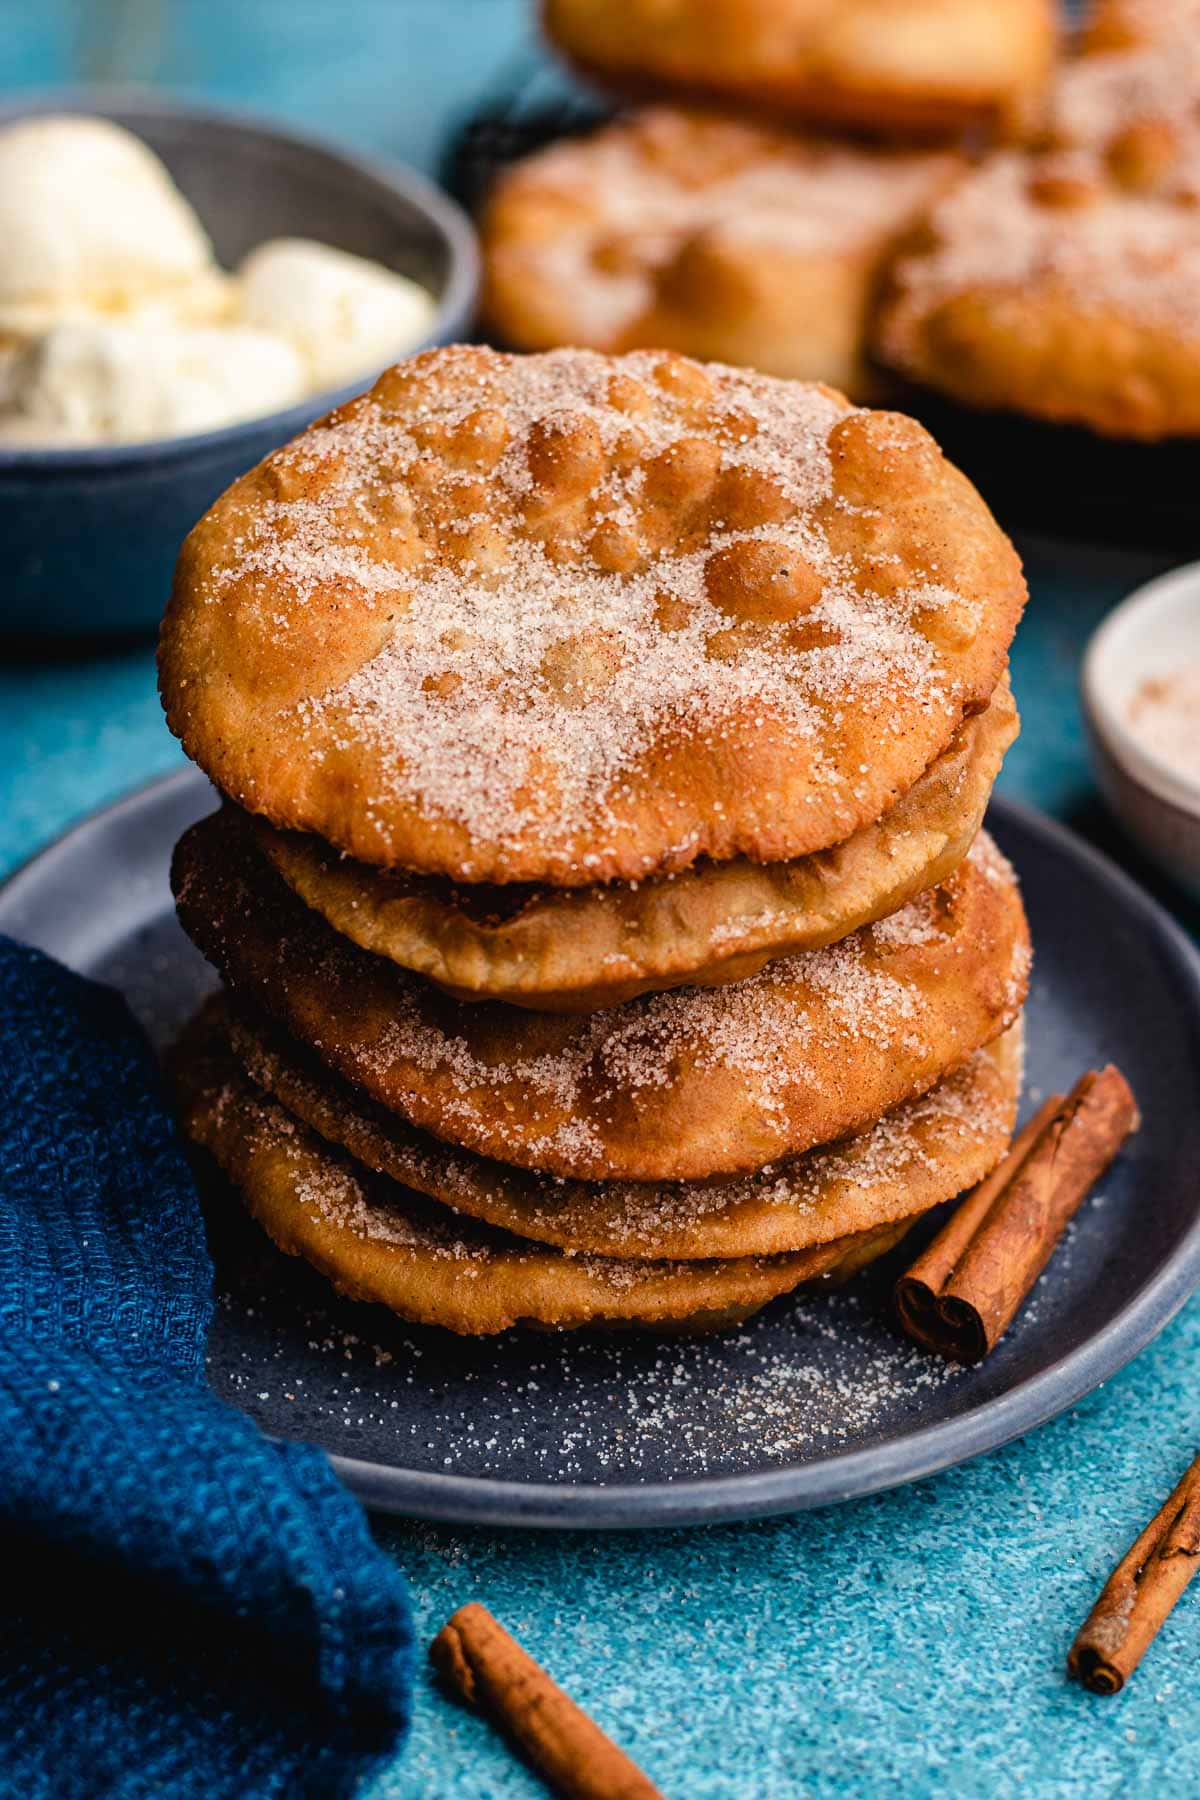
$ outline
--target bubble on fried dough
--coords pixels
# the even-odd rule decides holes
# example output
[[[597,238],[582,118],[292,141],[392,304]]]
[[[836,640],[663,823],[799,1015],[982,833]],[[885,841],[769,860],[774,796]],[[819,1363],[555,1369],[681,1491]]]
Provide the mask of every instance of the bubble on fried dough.
[[[840,840],[909,785],[996,683],[1005,634],[996,625],[1020,589],[1014,560],[989,520],[980,519],[982,563],[956,541],[950,553],[926,496],[936,491],[952,509],[977,507],[918,426],[856,412],[838,393],[650,351],[613,359],[574,350],[521,359],[464,348],[415,358],[248,476],[194,533],[164,637],[164,689],[173,718],[184,709],[207,731],[217,708],[236,707],[244,723],[220,736],[227,792],[281,822],[315,830],[366,861],[440,867],[460,880],[637,878],[713,854],[797,855]],[[176,659],[190,634],[209,640],[217,656],[189,674]],[[1003,561],[997,596],[984,598],[983,565]],[[891,569],[888,580],[862,581],[865,552]],[[216,666],[237,648],[237,672],[217,691]],[[866,777],[847,775],[869,740],[876,758]],[[730,770],[754,771],[735,793]],[[431,828],[408,842],[418,818]]]

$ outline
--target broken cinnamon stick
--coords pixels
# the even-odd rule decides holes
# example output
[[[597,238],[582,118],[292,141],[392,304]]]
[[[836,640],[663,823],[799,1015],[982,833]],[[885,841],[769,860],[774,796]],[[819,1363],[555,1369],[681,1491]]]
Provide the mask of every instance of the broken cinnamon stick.
[[[659,1790],[564,1692],[479,1603],[470,1603],[456,1611],[431,1644],[430,1658],[444,1679],[468,1702],[490,1717],[516,1741],[548,1784],[567,1800],[663,1800]]]
[[[1163,1507],[1114,1570],[1067,1655],[1069,1673],[1098,1695],[1119,1693],[1200,1565],[1200,1457],[1196,1458]]]
[[[971,1364],[983,1359],[1004,1333],[1048,1261],[1068,1221],[1139,1121],[1136,1103],[1123,1075],[1113,1065],[1085,1074],[1067,1096],[1053,1096],[1021,1132],[1001,1165],[964,1200],[944,1227],[896,1285],[894,1302],[903,1328],[915,1341],[949,1359]]]

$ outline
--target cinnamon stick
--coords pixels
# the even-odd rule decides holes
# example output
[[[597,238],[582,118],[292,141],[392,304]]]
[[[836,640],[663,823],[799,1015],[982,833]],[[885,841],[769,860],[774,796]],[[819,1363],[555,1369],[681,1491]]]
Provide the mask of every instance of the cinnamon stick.
[[[479,1603],[470,1603],[456,1611],[431,1644],[430,1658],[444,1679],[468,1702],[490,1717],[516,1741],[551,1788],[567,1800],[663,1800],[659,1790],[564,1692]]]
[[[1108,1696],[1121,1690],[1200,1565],[1200,1460],[1198,1456],[1157,1515],[1147,1526],[1112,1573],[1068,1654],[1068,1671],[1093,1692]]]
[[[1004,1333],[1048,1261],[1069,1219],[1139,1122],[1136,1104],[1124,1077],[1112,1066],[1085,1074],[1067,1096],[1053,1096],[1021,1132],[1001,1165],[963,1201],[944,1227],[895,1287],[895,1304],[903,1329],[920,1344],[952,1360],[968,1363],[981,1361]]]

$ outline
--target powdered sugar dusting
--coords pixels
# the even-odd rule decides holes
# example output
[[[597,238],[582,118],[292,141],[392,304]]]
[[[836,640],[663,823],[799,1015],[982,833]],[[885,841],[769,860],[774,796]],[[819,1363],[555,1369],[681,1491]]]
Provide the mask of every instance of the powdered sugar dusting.
[[[1200,8],[1195,8],[1191,29],[1168,34],[1168,39],[1111,53],[1086,56],[1065,65],[1052,91],[1048,134],[1056,146],[1107,154],[1129,128],[1159,122],[1170,128],[1170,161],[1162,171],[1168,193],[1184,199],[1194,192],[1200,148],[1200,122],[1195,101],[1200,90],[1200,41],[1194,28],[1200,21]]]
[[[654,107],[617,122],[585,140],[557,143],[512,171],[494,206],[489,244],[499,278],[549,286],[552,304],[573,321],[575,338],[601,348],[615,348],[654,302],[661,277],[696,243],[746,256],[829,257],[863,255],[893,239],[954,168],[958,159],[944,152],[890,151],[764,129],[716,116]]]
[[[912,353],[912,335],[922,317],[944,302],[976,289],[1019,294],[1032,288],[1059,293],[1084,313],[1117,313],[1139,324],[1200,338],[1200,51],[1200,39],[1194,38],[1081,58],[1063,69],[1053,94],[1047,148],[1033,155],[1013,151],[993,156],[938,201],[930,215],[932,248],[902,259],[894,273],[899,296],[883,328],[885,352],[903,364]]]
[[[604,1187],[607,1226],[625,1254],[641,1254],[667,1230],[682,1231],[720,1213],[763,1206],[787,1213],[790,1219],[826,1208],[841,1190],[883,1194],[922,1171],[936,1172],[973,1146],[999,1141],[1011,1124],[1012,1102],[991,1073],[992,1050],[983,1050],[924,1095],[891,1111],[867,1130],[842,1143],[817,1149],[793,1161],[732,1180],[668,1184],[606,1183]],[[547,1182],[543,1221],[554,1217],[554,1183]],[[890,1199],[879,1210],[879,1217],[894,1215]],[[829,1235],[818,1228],[811,1231],[812,1242]]]
[[[939,929],[936,899],[928,892],[917,896],[904,908],[875,922],[872,928],[875,943],[883,947],[899,949],[924,945],[934,940]]]
[[[718,1181],[670,1183],[606,1182],[601,1186],[511,1169],[437,1141],[382,1113],[328,1076],[316,1077],[276,1042],[235,1017],[232,1022],[233,1046],[254,1083],[292,1107],[318,1131],[349,1146],[404,1184],[475,1216],[494,1217],[495,1198],[520,1193],[520,1225],[507,1214],[497,1221],[568,1249],[586,1247],[617,1255],[658,1256],[672,1234],[687,1232],[718,1215],[735,1216],[766,1208],[785,1213],[793,1226],[807,1213],[810,1225],[783,1248],[796,1248],[868,1226],[905,1209],[895,1197],[920,1172],[966,1180],[960,1158],[986,1146],[998,1149],[1009,1130],[1020,1072],[1021,1026],[1017,1023],[999,1045],[981,1050],[924,1095],[899,1106],[853,1138],[747,1176]],[[870,1201],[874,1191],[879,1200],[875,1211],[859,1211],[846,1223],[840,1205],[849,1192]],[[602,1215],[603,1243],[595,1226]]]
[[[388,1321],[382,1313],[318,1298],[303,1269],[275,1271],[271,1291],[259,1289],[247,1271],[228,1271],[237,1288],[222,1293],[213,1375],[216,1388],[274,1432],[315,1438],[335,1450],[408,1468],[560,1483],[661,1480],[783,1465],[863,1442],[922,1416],[951,1413],[966,1371],[920,1351],[888,1327],[882,1298],[863,1289],[801,1290],[745,1328],[708,1338],[656,1340],[625,1333],[509,1337],[499,1375],[495,1343],[455,1340]],[[289,1333],[277,1326],[279,1276],[289,1278]],[[478,1547],[454,1544],[453,1561],[473,1561]]]
[[[277,876],[279,909],[244,961],[243,924],[272,905],[252,856],[239,866],[235,844],[219,827],[198,832],[225,843],[216,899],[202,883],[201,864],[184,855],[176,875],[181,917],[238,988],[241,983],[347,1077],[442,1135],[519,1164],[599,1177],[620,1174],[621,1149],[640,1106],[673,1109],[688,1088],[696,1105],[704,1093],[783,1150],[793,1141],[798,1108],[812,1128],[831,1107],[846,1128],[862,1119],[839,1087],[843,1067],[892,1086],[891,1059],[901,1058],[922,1087],[980,1040],[964,1041],[955,1001],[957,985],[1024,938],[1016,908],[1005,901],[966,930],[981,904],[981,867],[1003,884],[1005,865],[985,842],[931,901],[922,895],[899,912],[891,944],[870,926],[834,945],[782,957],[735,984],[647,994],[622,1006],[583,1015],[543,1016],[452,1005],[389,964],[385,992],[375,992],[375,959],[345,941],[292,898]],[[1007,988],[971,998],[972,1026],[982,1037],[1011,1023],[1023,997],[1016,961]],[[278,989],[260,958],[283,975]]]
[[[482,1278],[493,1265],[552,1264],[565,1253],[517,1237],[429,1202],[389,1178],[373,1174],[323,1143],[272,1098],[241,1083],[232,1097],[238,1109],[238,1130],[246,1128],[284,1162],[290,1195],[309,1215],[360,1240],[411,1254],[415,1261],[451,1259],[462,1267],[455,1272],[466,1280]],[[690,1265],[677,1259],[641,1261],[590,1255],[571,1256],[572,1267],[584,1273],[598,1293],[630,1294],[645,1284],[687,1275]],[[217,1096],[213,1110],[218,1117],[230,1095]],[[759,1265],[752,1257],[742,1266],[749,1270]]]
[[[1137,44],[1178,44],[1186,46],[1200,30],[1200,0],[1093,0],[1085,20],[1084,44],[1090,51],[1124,49]]]
[[[294,1197],[308,1212],[351,1234],[424,1254],[461,1260],[485,1255],[485,1243],[468,1228],[464,1236],[454,1213],[432,1208],[411,1213],[402,1206],[379,1204],[380,1182],[333,1152],[316,1154],[307,1133],[280,1104],[242,1084],[236,1094],[240,1120],[248,1120],[251,1130],[284,1156]]]
[[[921,577],[879,593],[857,586],[849,556],[832,551],[820,509],[834,505],[828,432],[854,409],[828,391],[709,365],[707,372],[648,351],[613,360],[574,350],[507,360],[463,351],[389,409],[386,391],[298,441],[275,460],[285,497],[261,500],[227,563],[206,576],[205,597],[219,606],[233,581],[256,583],[280,646],[303,630],[306,606],[346,583],[391,621],[383,647],[344,681],[295,706],[295,732],[314,758],[369,742],[381,752],[383,790],[372,799],[380,821],[394,802],[410,803],[494,845],[517,846],[535,834],[547,857],[583,834],[610,843],[629,774],[655,751],[718,756],[723,739],[773,724],[806,752],[812,783],[848,804],[859,783],[833,753],[843,707],[866,707],[883,735],[903,728],[894,695],[910,710],[945,706],[955,687],[928,621],[946,606],[945,590]]]
[[[804,1083],[806,1058],[826,1062],[840,1044],[849,1057],[857,1045],[900,1046],[920,1053],[926,1046],[918,989],[880,966],[870,929],[834,945],[774,961],[756,975],[726,987],[681,989],[645,996],[620,1008],[579,1017],[569,1037],[550,1054],[522,1058],[518,1064],[484,1059],[465,1038],[454,1037],[426,1019],[416,996],[405,996],[372,1055],[380,1070],[403,1059],[428,1072],[450,1073],[457,1093],[446,1096],[447,1112],[465,1121],[476,1117],[479,1090],[503,1089],[519,1078],[528,1109],[520,1129],[529,1154],[599,1156],[603,1142],[589,1121],[596,1093],[619,1095],[625,1104],[648,1092],[672,1087],[684,1065],[697,1075],[720,1069],[740,1077],[764,1120],[784,1121],[790,1096]],[[923,916],[918,903],[913,903],[911,926]]]

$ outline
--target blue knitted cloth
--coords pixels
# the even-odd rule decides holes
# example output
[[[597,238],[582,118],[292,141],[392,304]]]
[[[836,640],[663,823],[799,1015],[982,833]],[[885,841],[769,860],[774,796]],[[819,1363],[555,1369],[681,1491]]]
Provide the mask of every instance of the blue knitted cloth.
[[[350,1794],[381,1757],[394,1752],[407,1724],[413,1673],[412,1626],[403,1582],[373,1544],[363,1516],[316,1450],[271,1442],[207,1390],[203,1366],[213,1278],[193,1181],[161,1096],[151,1054],[121,999],[34,952],[0,938],[0,1525],[4,1538],[4,1622],[0,1629],[0,1793],[30,1800],[65,1796],[246,1797]]]

